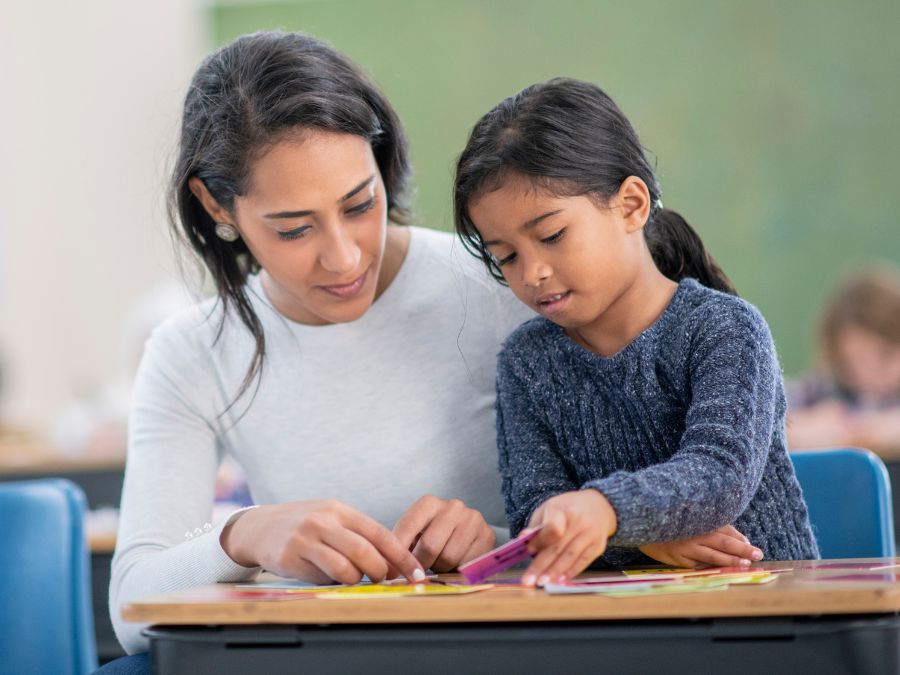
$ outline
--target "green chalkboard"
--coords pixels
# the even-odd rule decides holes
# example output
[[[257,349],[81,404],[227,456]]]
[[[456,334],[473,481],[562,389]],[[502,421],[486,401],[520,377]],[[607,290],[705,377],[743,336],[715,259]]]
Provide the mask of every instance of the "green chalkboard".
[[[646,147],[655,155],[666,206],[680,211],[696,228],[743,295],[762,309],[772,328],[787,373],[797,373],[809,364],[816,317],[828,292],[842,272],[873,257],[900,261],[900,75],[900,2],[853,2],[758,0],[753,2],[533,0],[327,0],[289,3],[246,2],[212,5],[209,17],[216,45],[253,30],[276,28],[302,30],[325,39],[363,65],[383,87],[403,118],[410,136],[418,189],[417,212],[422,225],[449,230],[452,165],[476,119],[502,98],[535,81],[561,75],[593,80],[614,97],[635,125]]]

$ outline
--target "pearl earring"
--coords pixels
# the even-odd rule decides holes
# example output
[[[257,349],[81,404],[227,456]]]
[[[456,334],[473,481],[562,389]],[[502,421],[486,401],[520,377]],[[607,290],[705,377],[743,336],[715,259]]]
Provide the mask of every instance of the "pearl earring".
[[[217,236],[221,239],[227,242],[232,242],[237,240],[240,236],[238,230],[232,225],[224,222],[215,224],[215,231]]]

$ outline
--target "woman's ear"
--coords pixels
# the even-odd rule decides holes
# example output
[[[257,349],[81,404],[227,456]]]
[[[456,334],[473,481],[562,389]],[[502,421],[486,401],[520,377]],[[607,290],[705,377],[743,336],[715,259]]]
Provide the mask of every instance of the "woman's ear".
[[[635,176],[629,176],[623,181],[615,198],[617,205],[621,210],[622,217],[626,224],[626,232],[632,232],[642,229],[646,223],[650,213],[651,201],[650,193],[644,181]]]
[[[195,176],[188,179],[188,187],[192,193],[200,202],[214,222],[234,224],[233,219],[229,212],[221,206],[211,194],[201,179]]]

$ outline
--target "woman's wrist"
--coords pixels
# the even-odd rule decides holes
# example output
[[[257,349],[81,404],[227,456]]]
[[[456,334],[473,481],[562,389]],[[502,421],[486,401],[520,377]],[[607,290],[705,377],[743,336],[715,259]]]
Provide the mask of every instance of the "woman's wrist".
[[[233,516],[232,520],[223,528],[220,537],[220,544],[225,553],[236,563],[245,567],[255,567],[259,564],[252,554],[253,546],[246,546],[247,533],[253,530],[248,527],[253,518],[262,507],[256,507],[239,512]]]

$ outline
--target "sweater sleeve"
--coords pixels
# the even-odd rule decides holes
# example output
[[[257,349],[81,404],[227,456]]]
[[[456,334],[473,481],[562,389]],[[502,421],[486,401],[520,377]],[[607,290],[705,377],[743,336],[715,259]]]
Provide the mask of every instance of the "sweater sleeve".
[[[533,394],[546,384],[531,376],[522,365],[522,359],[517,359],[512,348],[508,347],[499,355],[497,381],[497,429],[499,457],[499,467],[511,536],[515,537],[527,524],[533,512],[544,502],[555,495],[580,489],[575,479],[567,468],[560,452],[551,426]],[[646,558],[635,548],[610,547],[593,565],[604,567],[619,567],[631,564]]]
[[[734,522],[744,512],[757,489],[766,465],[774,426],[777,396],[781,383],[781,375],[768,327],[757,311],[745,303],[736,300],[698,323],[687,358],[690,393],[683,434],[676,452],[668,461],[633,472],[621,471],[588,483],[583,487],[596,488],[609,499],[617,514],[619,528],[610,542],[616,545],[640,545],[695,536]]]
[[[223,551],[219,539],[222,528],[237,515],[233,514],[214,529],[205,525],[211,521],[217,463],[216,432],[208,419],[215,417],[201,410],[211,398],[210,376],[202,371],[209,365],[185,334],[158,331],[148,343],[135,384],[130,417],[128,451],[117,545],[112,565],[110,589],[110,612],[116,635],[128,654],[148,649],[147,640],[139,634],[144,625],[122,621],[120,613],[122,605],[141,598],[188,587],[224,581],[251,579],[259,570],[238,565]]]

